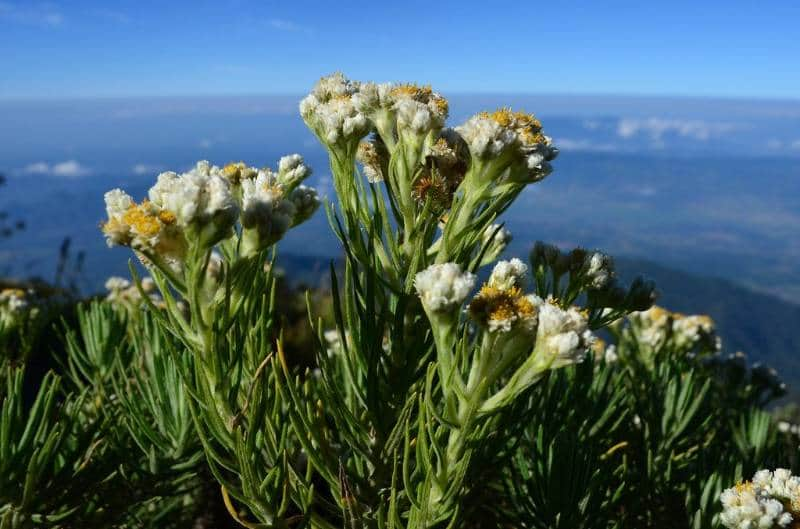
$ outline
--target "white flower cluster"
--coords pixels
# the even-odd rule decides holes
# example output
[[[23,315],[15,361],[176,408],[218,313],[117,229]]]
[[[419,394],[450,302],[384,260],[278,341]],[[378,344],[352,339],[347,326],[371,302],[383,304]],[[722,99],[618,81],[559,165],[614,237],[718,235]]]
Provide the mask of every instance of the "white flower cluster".
[[[299,156],[295,156],[290,163],[285,156],[281,161],[277,175],[268,169],[260,169],[255,178],[242,180],[242,225],[244,229],[244,254],[254,253],[278,241],[288,229],[308,219],[319,208],[320,201],[315,189],[297,184],[310,173]]]
[[[315,190],[300,184],[312,172],[300,155],[295,154],[280,158],[277,173],[268,168],[258,169],[238,162],[221,168],[204,161],[198,162],[194,168],[182,174],[167,172],[159,174],[156,184],[148,190],[148,199],[138,204],[127,194],[117,188],[105,194],[107,219],[102,228],[109,244],[129,246],[148,255],[163,258],[170,264],[180,263],[184,257],[189,241],[198,241],[203,247],[210,247],[233,234],[232,228],[240,217],[245,231],[251,228],[257,231],[250,237],[249,251],[257,251],[281,238],[287,229],[309,218],[319,206],[319,199]]]
[[[605,348],[604,353],[603,351],[604,360],[606,364],[611,364],[616,362],[620,359],[617,351],[617,347],[614,343]]]
[[[713,338],[715,344],[715,348],[719,349],[718,339],[715,334],[715,328],[713,320],[709,317],[705,315],[691,315],[685,316],[679,315],[674,318],[673,327],[673,332],[678,343],[682,346],[691,346],[709,338]]]
[[[361,138],[374,127],[388,143],[394,144],[396,136],[421,139],[443,127],[448,114],[448,104],[446,99],[426,86],[421,87],[413,84],[363,83],[346,79],[340,72],[320,79],[308,96],[300,102],[300,112],[306,122],[329,147]]]
[[[786,434],[790,434],[795,436],[800,437],[800,425],[791,423],[787,421],[779,421],[777,424],[777,428],[779,432]]]
[[[127,279],[113,275],[106,280],[105,287],[108,292],[105,299],[109,302],[119,304],[129,308],[136,307],[140,305],[143,299],[138,288]],[[142,290],[150,299],[155,304],[160,305],[162,300],[156,291],[156,287],[155,283],[151,277],[146,277],[141,280]]]
[[[283,190],[277,186],[269,173],[260,171],[255,179],[242,181],[242,225],[246,230],[257,229],[259,235],[264,241],[264,245],[277,240],[290,228],[295,210],[294,204],[284,196]]]
[[[433,264],[426,269],[417,273],[414,279],[414,285],[427,311],[434,313],[450,312],[460,307],[475,285],[476,278],[474,274],[462,271],[460,266],[454,263]]]
[[[504,290],[507,290],[515,287],[520,289],[524,287],[526,282],[526,275],[529,267],[518,258],[512,258],[511,260],[505,261],[499,261],[494,267],[487,284],[491,287]]]
[[[109,245],[125,245],[144,252],[153,252],[178,262],[185,252],[187,231],[204,245],[210,246],[229,235],[239,213],[239,207],[220,168],[201,160],[192,170],[182,174],[167,172],[159,174],[156,184],[148,191],[148,199],[139,204],[119,188],[105,193],[106,211],[109,219],[102,227]]]
[[[653,306],[649,310],[633,313],[628,318],[634,323],[639,341],[653,349],[659,349],[670,339],[677,347],[690,351],[700,346],[716,351],[720,348],[720,339],[716,336],[714,323],[712,319],[705,315],[686,315],[670,312],[658,306]]]
[[[176,216],[178,225],[185,229],[193,225],[206,225],[213,221],[221,226],[222,233],[234,224],[238,215],[239,208],[230,190],[230,186],[221,169],[205,161],[200,161],[189,171],[179,175],[173,172],[166,172],[159,175],[156,184],[149,190],[148,195],[151,203],[161,210],[171,211]]]
[[[34,292],[31,290],[26,291],[19,288],[5,288],[0,291],[0,330],[6,331],[34,318],[39,314],[39,307],[34,298]]]
[[[359,91],[360,84],[346,79],[340,72],[333,75],[321,78],[308,96],[303,99],[300,104],[300,112],[304,120],[319,137],[324,142],[330,146],[343,142],[345,143],[362,138],[370,130],[370,124],[366,116],[354,104],[353,96]]]
[[[586,271],[586,276],[592,288],[599,289],[606,287],[613,278],[615,273],[613,267],[613,260],[608,256],[600,252],[596,252],[587,255],[585,267]]]
[[[455,129],[465,140],[473,156],[480,158],[495,158],[504,154],[515,145],[517,137],[514,130],[502,125],[497,121],[484,114],[478,114],[470,118],[462,125]]]
[[[513,112],[508,109],[502,109],[492,113],[484,112],[477,114],[455,129],[465,140],[473,157],[485,160],[500,159],[515,163],[511,166],[510,177],[515,180],[538,181],[548,175],[552,170],[550,163],[557,155],[558,151],[552,144],[551,139],[541,133],[541,124],[534,116],[521,112]]]
[[[396,120],[396,129],[398,136],[408,135],[422,137],[433,131],[438,131],[444,126],[448,113],[448,101],[428,86],[418,86],[414,84],[385,84],[365,83],[360,86],[359,93],[354,97],[357,107],[373,121],[382,134],[388,134],[387,126],[391,126],[391,121]]]
[[[488,280],[469,304],[469,313],[472,318],[491,333],[508,333],[514,329],[519,329],[529,338],[535,333],[537,321],[537,305],[541,301],[537,296],[524,294],[522,289],[526,282],[526,276],[528,268],[521,260],[515,258],[509,261],[501,261],[496,264]]]
[[[25,311],[29,307],[29,303],[26,292],[24,290],[16,288],[4,288],[0,293],[0,306],[5,311],[13,313],[20,313]]]
[[[750,482],[741,483],[722,492],[720,498],[723,508],[720,518],[721,524],[730,529],[776,529],[790,526],[800,510],[800,478],[793,476],[789,470],[777,468],[774,472],[767,470],[759,470]]]
[[[283,157],[279,160],[277,180],[281,185],[288,189],[293,189],[311,175],[311,168],[305,164],[303,157],[298,154],[292,154]]]
[[[541,357],[542,361],[552,368],[556,368],[575,363],[579,363],[584,359],[586,351],[591,347],[595,340],[595,336],[589,329],[588,320],[584,312],[575,307],[571,307],[565,310],[556,305],[553,300],[542,300],[536,296],[538,312],[538,324],[535,350]]]

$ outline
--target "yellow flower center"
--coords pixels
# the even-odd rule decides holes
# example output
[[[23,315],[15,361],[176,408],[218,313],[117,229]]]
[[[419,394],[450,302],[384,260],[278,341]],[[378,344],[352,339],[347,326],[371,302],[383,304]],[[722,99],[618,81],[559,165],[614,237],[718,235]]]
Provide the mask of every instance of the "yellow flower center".
[[[129,226],[141,236],[152,237],[158,234],[161,228],[158,217],[149,211],[149,201],[145,200],[140,205],[132,204],[124,214],[122,218],[123,222]]]
[[[747,492],[752,492],[753,488],[753,484],[748,481],[741,482],[740,480],[734,487],[737,494],[741,494]]]
[[[542,126],[540,121],[531,114],[520,111],[512,111],[509,107],[505,107],[492,112],[482,112],[478,114],[480,118],[493,120],[501,126],[512,129],[518,134],[522,143],[529,145],[538,143],[542,143],[546,140],[541,132]]]
[[[428,85],[420,86],[416,84],[411,83],[407,84],[402,84],[395,87],[390,92],[393,97],[408,97],[417,100],[427,100],[432,94],[432,88]]]
[[[166,225],[170,225],[176,222],[176,215],[172,212],[168,210],[161,210],[158,214],[158,218],[162,223]]]
[[[470,311],[478,320],[493,321],[502,321],[517,318],[526,318],[536,314],[536,307],[528,298],[524,296],[520,288],[515,286],[508,289],[503,289],[484,284],[469,306]]]

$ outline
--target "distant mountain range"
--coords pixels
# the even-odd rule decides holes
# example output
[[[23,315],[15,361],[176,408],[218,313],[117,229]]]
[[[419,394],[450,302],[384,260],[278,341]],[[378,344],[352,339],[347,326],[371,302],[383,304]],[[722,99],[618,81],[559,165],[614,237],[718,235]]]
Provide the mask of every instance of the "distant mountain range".
[[[671,310],[686,313],[705,313],[713,318],[723,342],[723,350],[727,352],[743,351],[751,362],[759,361],[777,369],[794,393],[800,393],[800,312],[800,305],[791,303],[771,295],[755,291],[724,279],[694,275],[645,260],[630,258],[616,258],[620,279],[627,281],[638,275],[644,275],[655,281],[660,295],[657,303]]]

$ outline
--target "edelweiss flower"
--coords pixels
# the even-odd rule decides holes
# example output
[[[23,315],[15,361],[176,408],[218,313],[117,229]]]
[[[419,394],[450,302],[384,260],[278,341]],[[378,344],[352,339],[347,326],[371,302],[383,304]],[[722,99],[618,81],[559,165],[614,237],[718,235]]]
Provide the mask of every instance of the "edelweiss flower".
[[[472,117],[456,130],[465,140],[473,157],[482,160],[499,160],[502,167],[510,163],[508,177],[511,181],[534,182],[542,179],[550,173],[552,169],[549,163],[557,156],[558,152],[552,145],[551,139],[543,134],[541,124],[533,115],[504,108],[492,113],[482,112]]]
[[[607,364],[615,363],[620,359],[618,354],[616,345],[612,344],[605,348],[604,355],[604,359]]]
[[[185,252],[186,242],[182,231],[177,225],[176,215],[170,210],[161,208],[147,199],[137,205],[130,196],[117,188],[105,194],[106,210],[109,219],[100,227],[105,234],[109,246],[119,245],[128,246],[143,252],[155,252],[172,261],[179,261]]]
[[[277,181],[288,190],[293,190],[311,174],[311,168],[305,164],[302,156],[298,154],[293,154],[282,157],[279,161],[278,170]]]
[[[432,90],[430,86],[418,86],[414,84],[403,84],[392,88],[391,95],[394,99],[394,108],[397,113],[397,124],[398,134],[409,133],[418,136],[425,136],[430,132],[442,128],[448,115],[449,105],[446,99]]]
[[[789,527],[798,515],[800,508],[800,478],[791,475],[791,472],[785,469],[777,469],[773,472],[766,470],[759,470],[751,481],[740,483],[722,492],[719,499],[724,507],[719,519],[722,524],[731,529],[747,529],[762,528],[767,529]]]
[[[23,290],[18,288],[5,288],[0,291],[0,306],[4,312],[13,313],[22,313],[28,308],[30,304],[27,297],[27,293]]]
[[[113,276],[108,278],[105,284],[108,293],[105,299],[109,302],[121,304],[125,308],[137,308],[143,300],[140,292],[137,286],[126,279],[121,277]],[[141,280],[142,291],[147,294],[151,301],[157,305],[162,303],[161,297],[155,292],[156,288],[155,283],[151,277],[146,277]]]
[[[34,294],[32,290],[27,291],[17,288],[5,288],[0,291],[0,329],[4,334],[8,331],[35,319],[39,314],[40,309],[34,298]]]
[[[359,91],[353,97],[356,107],[374,123],[384,141],[393,146],[396,136],[419,142],[429,134],[442,128],[448,115],[448,103],[446,99],[432,90],[430,86],[420,86],[413,84],[386,84],[364,83],[359,86]]]
[[[288,198],[293,204],[295,208],[295,214],[292,223],[293,226],[301,223],[310,218],[320,205],[320,201],[316,189],[304,185],[300,185],[291,191]]]
[[[591,347],[595,339],[588,327],[588,319],[584,312],[575,307],[571,307],[565,310],[556,305],[552,300],[544,301],[534,296],[538,303],[538,312],[539,322],[537,332],[536,344],[534,350],[540,357],[540,361],[552,368],[557,368],[566,365],[581,362],[585,355],[586,350]]]
[[[514,287],[521,288],[525,287],[528,266],[517,258],[513,258],[509,261],[499,261],[495,266],[486,285],[496,288],[506,290]]]
[[[415,275],[414,284],[426,310],[436,313],[449,312],[459,307],[464,301],[474,286],[476,279],[474,275],[468,272],[463,272],[458,264],[452,263],[433,264]]]
[[[239,211],[238,206],[230,190],[230,185],[221,168],[212,165],[206,161],[199,161],[193,169],[180,175],[170,172],[160,174],[156,184],[149,190],[148,195],[151,202],[161,209],[173,212],[180,227],[195,230],[199,233],[205,231],[208,238],[207,244],[212,245],[226,236],[236,221]]]
[[[634,325],[639,341],[652,349],[661,348],[669,339],[678,347],[689,352],[699,348],[704,350],[717,351],[720,345],[716,334],[713,320],[705,315],[692,315],[688,316],[678,313],[672,313],[658,306],[654,306],[645,311],[632,313],[629,318]]]
[[[359,83],[348,80],[340,73],[336,73],[330,76],[321,78],[308,96],[300,102],[300,111],[304,120],[320,139],[330,147],[338,144],[356,141],[363,137],[370,129],[370,124],[366,116],[356,108],[352,97],[359,91]]]
[[[127,279],[122,277],[116,276],[111,276],[105,283],[105,287],[108,291],[112,293],[121,291],[127,289],[131,286],[131,282]]]
[[[243,250],[244,255],[251,255],[266,248],[278,241],[293,224],[297,209],[293,201],[286,197],[281,186],[276,183],[271,172],[260,171],[255,179],[246,180],[242,182],[242,220],[244,245]]]
[[[599,289],[606,287],[614,276],[613,261],[609,256],[599,252],[587,255],[585,265],[587,278],[592,288]]]
[[[240,161],[241,162],[233,162],[228,164],[223,167],[221,173],[233,186],[238,186],[242,180],[253,178],[257,175],[258,171],[256,168],[247,166],[245,163]]]

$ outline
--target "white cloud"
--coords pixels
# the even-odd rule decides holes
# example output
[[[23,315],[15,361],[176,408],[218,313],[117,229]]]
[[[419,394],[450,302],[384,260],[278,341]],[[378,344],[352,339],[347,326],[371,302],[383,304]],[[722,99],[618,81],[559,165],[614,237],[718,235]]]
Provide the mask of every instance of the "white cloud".
[[[294,32],[311,33],[312,29],[308,27],[298,24],[292,21],[287,20],[278,18],[272,18],[267,21],[267,24],[274,29],[282,31],[290,32]]]
[[[601,143],[586,139],[557,138],[552,142],[559,150],[568,151],[582,151],[605,152],[612,152],[620,150],[619,146],[608,143]]]
[[[0,18],[21,24],[52,28],[61,26],[64,21],[64,17],[60,11],[53,5],[48,3],[39,3],[18,4],[7,2],[0,2]]]
[[[131,168],[131,172],[135,175],[147,175],[160,172],[161,170],[161,166],[142,163],[137,163]]]
[[[32,163],[23,168],[22,172],[26,174],[35,175],[42,175],[66,178],[76,178],[89,175],[92,171],[75,160],[68,160],[52,164],[41,161]]]
[[[713,122],[701,120],[650,117],[642,119],[638,118],[621,118],[617,125],[617,135],[622,138],[628,139],[638,135],[645,135],[655,142],[660,142],[665,134],[672,134],[700,141],[707,141],[713,138],[723,135],[740,128],[738,124],[726,122]]]
[[[49,164],[45,162],[37,162],[27,165],[22,171],[27,174],[49,174],[50,170]]]
[[[60,162],[54,165],[53,166],[51,172],[53,176],[72,178],[88,175],[90,173],[89,169],[83,166],[78,162],[74,160],[67,160],[69,161]]]
[[[207,149],[213,146],[215,142],[213,140],[206,138],[200,140],[198,144],[201,148],[206,149]]]
[[[784,148],[784,142],[776,138],[771,138],[773,139],[769,139],[766,143],[767,148],[771,150],[779,150]]]

